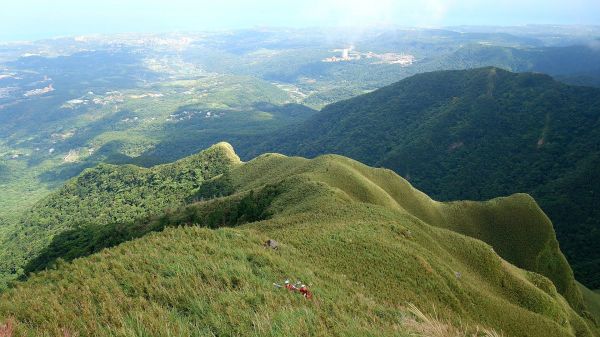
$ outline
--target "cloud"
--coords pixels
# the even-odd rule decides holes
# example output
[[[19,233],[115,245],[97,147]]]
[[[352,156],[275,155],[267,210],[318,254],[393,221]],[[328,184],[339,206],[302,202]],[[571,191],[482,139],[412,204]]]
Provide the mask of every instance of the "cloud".
[[[304,15],[312,21],[320,23],[325,23],[331,26],[363,26],[385,24],[389,24],[393,23],[395,5],[393,0],[373,0],[369,1],[361,0],[323,0],[314,2],[304,8]]]
[[[418,25],[422,26],[441,25],[444,21],[453,7],[474,0],[423,0],[417,1],[409,0],[314,0],[304,2],[300,15],[310,22],[321,25],[351,27],[383,25],[400,25],[405,26]]]
[[[452,5],[452,1],[432,0],[424,0],[424,7],[427,12],[423,13],[429,17],[430,24],[438,24],[442,22],[445,18],[448,12],[451,5]]]

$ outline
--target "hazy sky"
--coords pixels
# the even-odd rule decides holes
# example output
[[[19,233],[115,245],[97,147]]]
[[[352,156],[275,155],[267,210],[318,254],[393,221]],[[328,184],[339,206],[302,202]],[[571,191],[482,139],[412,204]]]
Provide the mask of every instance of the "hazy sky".
[[[39,39],[53,36],[124,32],[157,32],[187,30],[210,30],[228,28],[242,28],[258,26],[282,26],[293,27],[391,24],[405,26],[493,25],[552,24],[600,24],[600,0],[412,0],[297,0],[256,0],[252,1],[232,0],[193,1],[175,0],[162,1],[151,0],[0,0],[0,40]]]

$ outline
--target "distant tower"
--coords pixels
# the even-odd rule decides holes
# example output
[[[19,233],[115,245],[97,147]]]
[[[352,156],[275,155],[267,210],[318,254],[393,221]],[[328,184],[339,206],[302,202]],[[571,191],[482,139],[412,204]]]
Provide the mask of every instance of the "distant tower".
[[[349,49],[345,48],[347,49],[343,49],[342,54],[342,59],[346,60],[349,59]]]

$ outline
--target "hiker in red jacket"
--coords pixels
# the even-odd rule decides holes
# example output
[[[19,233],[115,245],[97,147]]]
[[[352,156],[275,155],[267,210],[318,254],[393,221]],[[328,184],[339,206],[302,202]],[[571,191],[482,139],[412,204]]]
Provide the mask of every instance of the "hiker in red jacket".
[[[308,289],[306,286],[307,285],[302,284],[300,288],[299,287],[299,291],[306,299],[310,299],[312,298],[312,294]]]

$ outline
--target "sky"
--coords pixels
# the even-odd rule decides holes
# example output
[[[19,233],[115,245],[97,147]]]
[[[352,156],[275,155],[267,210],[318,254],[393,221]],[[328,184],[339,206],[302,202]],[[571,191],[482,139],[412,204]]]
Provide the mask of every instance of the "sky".
[[[600,25],[600,0],[411,0],[257,0],[250,1],[234,0],[160,0],[1,0],[0,5],[0,41],[32,40],[60,36],[133,32],[148,32],[195,31],[233,29],[257,27],[324,27],[388,25],[430,27],[465,25],[498,25],[502,26],[532,24],[559,24]]]

